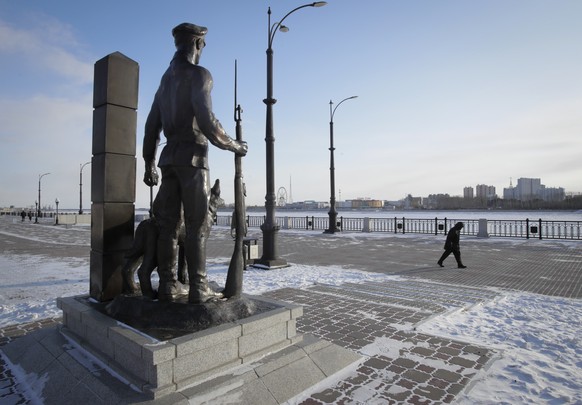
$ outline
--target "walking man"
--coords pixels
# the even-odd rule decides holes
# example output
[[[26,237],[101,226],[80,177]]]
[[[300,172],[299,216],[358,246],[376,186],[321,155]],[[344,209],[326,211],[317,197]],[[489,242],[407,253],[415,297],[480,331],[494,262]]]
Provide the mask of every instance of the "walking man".
[[[458,268],[467,268],[463,264],[461,260],[460,245],[460,231],[464,226],[463,222],[458,222],[449,230],[444,247],[445,250],[441,257],[438,261],[439,267],[444,267],[443,262],[452,252],[458,264]]]
[[[146,122],[143,149],[145,164],[144,183],[149,186],[158,184],[158,175],[155,165],[156,152],[162,130],[168,141],[162,152],[158,164],[162,173],[161,185],[153,205],[153,214],[159,225],[159,236],[157,245],[159,284],[158,295],[159,300],[171,300],[186,294],[186,290],[177,279],[175,270],[178,235],[182,206],[185,226],[185,252],[190,284],[188,299],[190,303],[201,303],[222,296],[208,287],[206,268],[206,240],[209,223],[206,219],[209,214],[210,185],[208,159],[208,140],[217,147],[244,156],[247,152],[247,144],[230,138],[212,111],[211,93],[213,82],[210,72],[198,65],[208,28],[188,23],[183,23],[175,27],[172,32],[177,50],[168,68],[162,77]]]

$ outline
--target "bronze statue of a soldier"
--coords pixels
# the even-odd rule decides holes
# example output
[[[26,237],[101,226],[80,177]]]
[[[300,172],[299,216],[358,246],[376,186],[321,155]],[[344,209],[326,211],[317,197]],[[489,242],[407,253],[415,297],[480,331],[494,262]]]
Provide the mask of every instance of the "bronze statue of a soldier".
[[[158,175],[155,165],[156,152],[162,130],[168,142],[162,151],[158,164],[162,174],[161,186],[153,204],[153,214],[159,223],[159,236],[157,244],[159,283],[158,296],[159,300],[170,300],[188,294],[189,303],[202,303],[222,295],[208,288],[206,268],[206,242],[210,221],[208,221],[210,192],[208,157],[208,140],[217,147],[244,156],[247,152],[247,145],[229,137],[212,111],[211,92],[214,83],[210,71],[198,65],[204,45],[207,28],[184,22],[173,29],[172,33],[177,51],[162,78],[145,125],[143,152],[145,167],[144,183],[149,186],[158,184]],[[184,245],[189,278],[189,292],[177,279],[176,270],[177,243],[182,207],[186,233]]]

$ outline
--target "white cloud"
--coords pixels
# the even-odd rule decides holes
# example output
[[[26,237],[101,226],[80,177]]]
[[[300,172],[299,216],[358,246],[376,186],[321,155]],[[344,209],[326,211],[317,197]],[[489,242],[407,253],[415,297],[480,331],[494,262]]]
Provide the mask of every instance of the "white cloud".
[[[73,36],[68,27],[59,23],[54,20],[45,22],[42,26],[32,30],[17,29],[4,21],[0,20],[0,53],[10,55],[11,59],[16,59],[15,63],[24,63],[28,65],[34,65],[34,69],[38,71],[44,70],[80,84],[86,84],[91,82],[93,77],[93,66],[79,58],[71,49],[79,45],[74,41]]]

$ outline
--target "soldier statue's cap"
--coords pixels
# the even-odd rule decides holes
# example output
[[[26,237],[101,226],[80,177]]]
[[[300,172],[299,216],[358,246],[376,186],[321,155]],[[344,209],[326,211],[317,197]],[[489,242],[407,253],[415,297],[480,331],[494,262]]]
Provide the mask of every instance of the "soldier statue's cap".
[[[208,31],[207,27],[199,26],[194,24],[188,23],[182,23],[177,26],[172,30],[172,34],[174,37],[179,33],[189,34],[197,37],[201,37],[205,36]]]

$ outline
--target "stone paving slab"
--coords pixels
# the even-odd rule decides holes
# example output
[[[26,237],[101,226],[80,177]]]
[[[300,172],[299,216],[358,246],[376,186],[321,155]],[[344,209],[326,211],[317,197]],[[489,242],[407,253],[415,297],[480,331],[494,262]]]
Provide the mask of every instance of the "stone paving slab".
[[[410,285],[407,280],[378,283],[350,284],[346,286],[316,286],[300,290],[294,289],[282,289],[265,294],[273,298],[290,301],[304,306],[304,317],[298,321],[298,331],[313,334],[364,355],[367,359],[350,376],[319,392],[314,392],[300,404],[339,404],[357,401],[364,403],[450,403],[468,384],[474,375],[497,355],[496,350],[416,332],[415,326],[437,313],[453,309],[449,295],[454,294],[454,287],[443,285],[440,295],[440,286],[430,283],[412,282],[416,285],[418,297],[429,290],[433,293],[429,299],[444,304],[434,306],[438,312],[430,312],[423,303],[412,304],[410,300],[396,302],[407,306],[394,306],[392,301],[379,299],[378,292],[384,288],[391,289],[391,297],[397,297],[400,285],[404,296],[410,296]],[[453,301],[459,309],[494,298],[497,294],[492,291],[472,289],[470,295],[463,286],[458,286],[459,296],[468,297],[463,303],[460,299]],[[355,288],[359,293],[352,293]]]
[[[378,283],[350,284],[345,287],[318,285],[304,289],[281,289],[264,294],[268,298],[286,301],[303,306],[303,316],[297,321],[297,330],[302,333],[308,333],[365,357],[358,367],[347,377],[332,383],[326,389],[312,393],[300,403],[340,403],[360,398],[389,403],[449,403],[465,388],[475,374],[497,354],[494,350],[462,342],[415,332],[415,326],[434,315],[424,304],[394,305],[389,301],[378,299],[383,286],[391,290],[390,297],[397,297],[398,285],[402,286],[403,295],[410,296],[410,281],[403,280]],[[257,389],[256,396],[265,388],[276,398],[283,398],[290,387],[279,385],[291,374],[303,376],[305,381],[310,381],[312,372],[319,373],[325,370],[323,363],[315,368],[307,366],[312,363],[295,362],[293,367],[272,372]],[[13,346],[10,350],[22,350],[21,357],[26,352],[25,348],[36,347],[26,340],[34,326],[41,328],[44,324],[37,323],[26,328],[11,327],[3,330],[7,342],[11,335],[21,335],[22,330],[29,330],[21,345]],[[496,294],[489,290],[471,289],[472,293],[465,301],[464,305],[469,306],[493,298]],[[61,363],[50,363],[41,369],[49,369],[54,379],[67,374]],[[430,289],[438,297],[438,286],[430,282],[423,283],[413,280],[420,296],[424,290]],[[440,300],[435,297],[437,312],[451,310],[450,299],[443,293]],[[83,385],[76,386],[66,394],[72,397],[85,395]],[[6,398],[18,398],[19,385],[13,382]],[[48,358],[35,349],[28,355],[37,359]],[[310,387],[302,379],[293,378],[302,390]],[[454,287],[443,285],[442,289],[450,294],[454,292]],[[104,386],[100,386],[103,395],[112,396]],[[245,397],[259,399],[251,396],[247,386]],[[53,326],[57,321],[44,323]],[[467,296],[469,292],[465,291],[461,295]],[[465,287],[458,286],[459,291]]]
[[[492,361],[499,354],[489,348],[415,332],[414,326],[437,314],[488,301],[504,290],[515,290],[571,298],[582,298],[582,241],[565,241],[461,238],[463,259],[468,269],[458,270],[452,258],[446,260],[444,268],[437,267],[436,261],[442,252],[443,237],[426,235],[381,235],[353,234],[325,235],[318,232],[292,232],[280,231],[279,236],[279,254],[289,262],[315,266],[335,266],[401,276],[399,282],[352,284],[336,287],[320,285],[305,289],[285,289],[269,292],[266,296],[304,305],[304,315],[297,324],[298,332],[311,333],[364,356],[365,360],[350,374],[303,398],[303,404],[370,402],[375,403],[449,403],[468,386],[473,375]],[[67,229],[46,224],[37,225],[13,223],[0,218],[0,255],[32,254],[54,258],[87,258],[89,250],[89,227]],[[14,380],[14,374],[0,358],[0,403],[28,403],[21,394],[22,387]],[[227,228],[213,228],[206,256],[228,260],[232,252],[232,241]],[[50,329],[61,321],[57,319],[12,326],[0,330],[0,345],[41,328]],[[261,239],[260,230],[250,229],[250,235]]]
[[[0,363],[3,380],[0,386],[0,402],[19,404],[40,403],[48,405],[77,404],[87,403],[92,405],[121,404],[144,404],[156,405],[181,403],[188,404],[234,403],[242,405],[280,404],[288,400],[361,359],[360,355],[329,342],[323,341],[311,336],[282,350],[263,357],[254,362],[229,368],[206,380],[154,400],[118,375],[88,352],[82,350],[61,332],[61,326],[52,326],[35,330],[10,342],[0,348]]]

